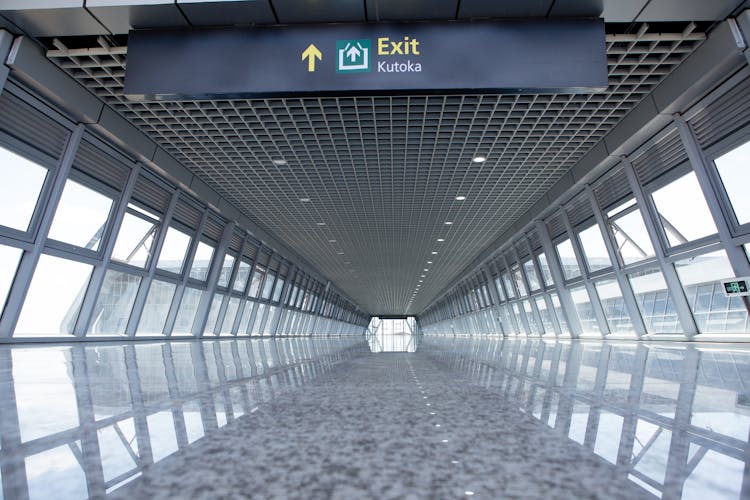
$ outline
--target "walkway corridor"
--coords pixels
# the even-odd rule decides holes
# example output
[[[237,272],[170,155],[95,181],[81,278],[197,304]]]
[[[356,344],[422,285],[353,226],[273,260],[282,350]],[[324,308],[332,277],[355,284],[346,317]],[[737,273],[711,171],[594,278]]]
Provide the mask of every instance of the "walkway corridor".
[[[100,497],[110,494],[115,498],[466,498],[739,498],[749,492],[742,475],[748,457],[750,354],[748,350],[570,342],[432,337],[388,344],[396,348],[416,347],[415,352],[372,352],[365,341],[352,338],[217,341],[2,349],[3,398],[2,480],[5,498]],[[47,365],[44,377],[33,367]]]

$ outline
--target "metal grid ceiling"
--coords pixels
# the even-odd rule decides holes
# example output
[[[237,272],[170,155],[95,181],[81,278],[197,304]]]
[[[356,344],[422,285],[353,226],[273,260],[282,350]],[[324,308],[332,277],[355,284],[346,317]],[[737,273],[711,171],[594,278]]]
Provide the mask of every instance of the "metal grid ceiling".
[[[112,47],[101,37],[96,47],[70,49],[59,39],[47,56],[142,130],[236,206],[309,261],[368,312],[375,314],[415,314],[423,310],[454,280],[466,264],[510,226],[705,38],[693,24],[671,33],[656,33],[643,23],[636,30],[608,24],[607,43],[610,88],[599,94],[405,96],[231,100],[134,103],[124,98],[122,90],[127,47]],[[427,277],[412,303],[409,303],[423,273]],[[475,154],[488,155],[486,163],[472,163]],[[456,195],[466,196],[466,201],[455,201]]]

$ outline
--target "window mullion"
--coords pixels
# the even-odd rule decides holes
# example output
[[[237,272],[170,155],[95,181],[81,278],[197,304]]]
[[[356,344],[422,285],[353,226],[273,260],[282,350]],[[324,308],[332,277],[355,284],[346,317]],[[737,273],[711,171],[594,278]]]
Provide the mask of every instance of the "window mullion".
[[[622,164],[634,196],[643,213],[643,220],[652,243],[660,270],[667,285],[668,292],[673,301],[678,318],[686,336],[691,339],[698,331],[695,321],[675,270],[673,266],[667,261],[665,252],[657,224],[655,209],[649,204],[646,196],[638,180],[632,164],[627,157],[622,157]]]
[[[607,227],[604,217],[590,185],[586,184],[585,190],[591,204],[597,224],[603,235],[604,241],[613,269],[627,308],[637,337],[640,338],[647,333],[646,327],[640,314],[634,294],[627,278],[622,270],[613,239]]]
[[[94,313],[103,282],[111,261],[111,257],[117,238],[120,227],[122,223],[141,168],[137,162],[131,169],[125,186],[119,197],[110,223],[111,229],[102,252],[102,260],[94,267],[86,293],[79,314],[74,331],[75,336],[85,336],[87,332]]]
[[[192,330],[194,335],[199,338],[203,336],[206,327],[212,328],[210,333],[215,333],[216,325],[206,325],[215,293],[216,293],[219,278],[221,273],[223,260],[231,242],[232,235],[236,222],[230,222],[224,228],[222,236],[215,250],[211,260],[208,274],[206,280],[206,290],[202,296],[198,306]],[[219,324],[223,318],[219,317],[216,324]]]
[[[582,329],[570,292],[565,283],[565,279],[560,261],[545,224],[541,220],[537,220],[535,224],[547,258],[556,291],[561,303],[562,309],[571,332],[571,337],[576,338],[580,336]]]
[[[185,289],[188,283],[190,271],[198,246],[204,228],[208,218],[208,209],[204,209],[196,230],[193,234],[183,262],[182,277],[176,289],[164,329],[167,336],[171,335],[181,304]]]
[[[726,251],[736,276],[750,276],[750,262],[742,249],[733,244],[731,231],[726,214],[734,213],[729,207],[724,206],[716,191],[709,172],[709,167],[691,126],[681,115],[675,113],[673,117],[686,152],[709,208],[723,246]]]
[[[79,124],[72,132],[67,142],[65,150],[57,168],[51,172],[53,177],[51,181],[52,186],[47,195],[46,204],[41,198],[38,202],[38,206],[44,206],[44,210],[35,239],[33,248],[29,251],[24,252],[17,269],[13,285],[7,296],[5,308],[0,324],[0,337],[10,337],[14,331],[37,264],[41,256],[57,208],[83,136],[85,128],[84,124]]]
[[[588,294],[590,303],[593,309],[601,334],[603,337],[610,333],[609,326],[599,299],[598,293],[589,278],[590,273],[581,243],[575,230],[572,226],[565,208],[561,209],[561,216],[569,236],[581,272],[581,276],[585,288]]]

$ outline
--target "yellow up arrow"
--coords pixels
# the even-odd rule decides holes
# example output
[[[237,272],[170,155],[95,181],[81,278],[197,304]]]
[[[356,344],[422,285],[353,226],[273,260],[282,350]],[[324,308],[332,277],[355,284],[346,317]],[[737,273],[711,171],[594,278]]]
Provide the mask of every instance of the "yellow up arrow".
[[[315,72],[315,58],[322,60],[322,54],[318,48],[312,43],[302,52],[302,60],[308,59],[308,72]]]

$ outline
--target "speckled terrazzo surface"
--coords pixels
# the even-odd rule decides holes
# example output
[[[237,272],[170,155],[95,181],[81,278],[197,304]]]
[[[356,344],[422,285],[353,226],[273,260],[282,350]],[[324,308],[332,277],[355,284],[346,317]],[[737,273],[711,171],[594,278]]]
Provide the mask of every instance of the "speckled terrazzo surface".
[[[413,337],[405,335],[366,341],[360,337],[247,338],[0,347],[0,499],[31,500],[95,498],[148,499],[280,498],[287,499],[599,498],[750,499],[750,347],[739,345],[574,341],[532,338],[472,337]]]
[[[340,360],[333,369],[298,390],[286,392],[176,454],[144,469],[143,475],[114,492],[113,498],[337,498],[526,498],[647,498],[652,497],[609,463],[546,426],[492,390],[480,386],[428,352],[371,354],[363,348],[349,359]]]

